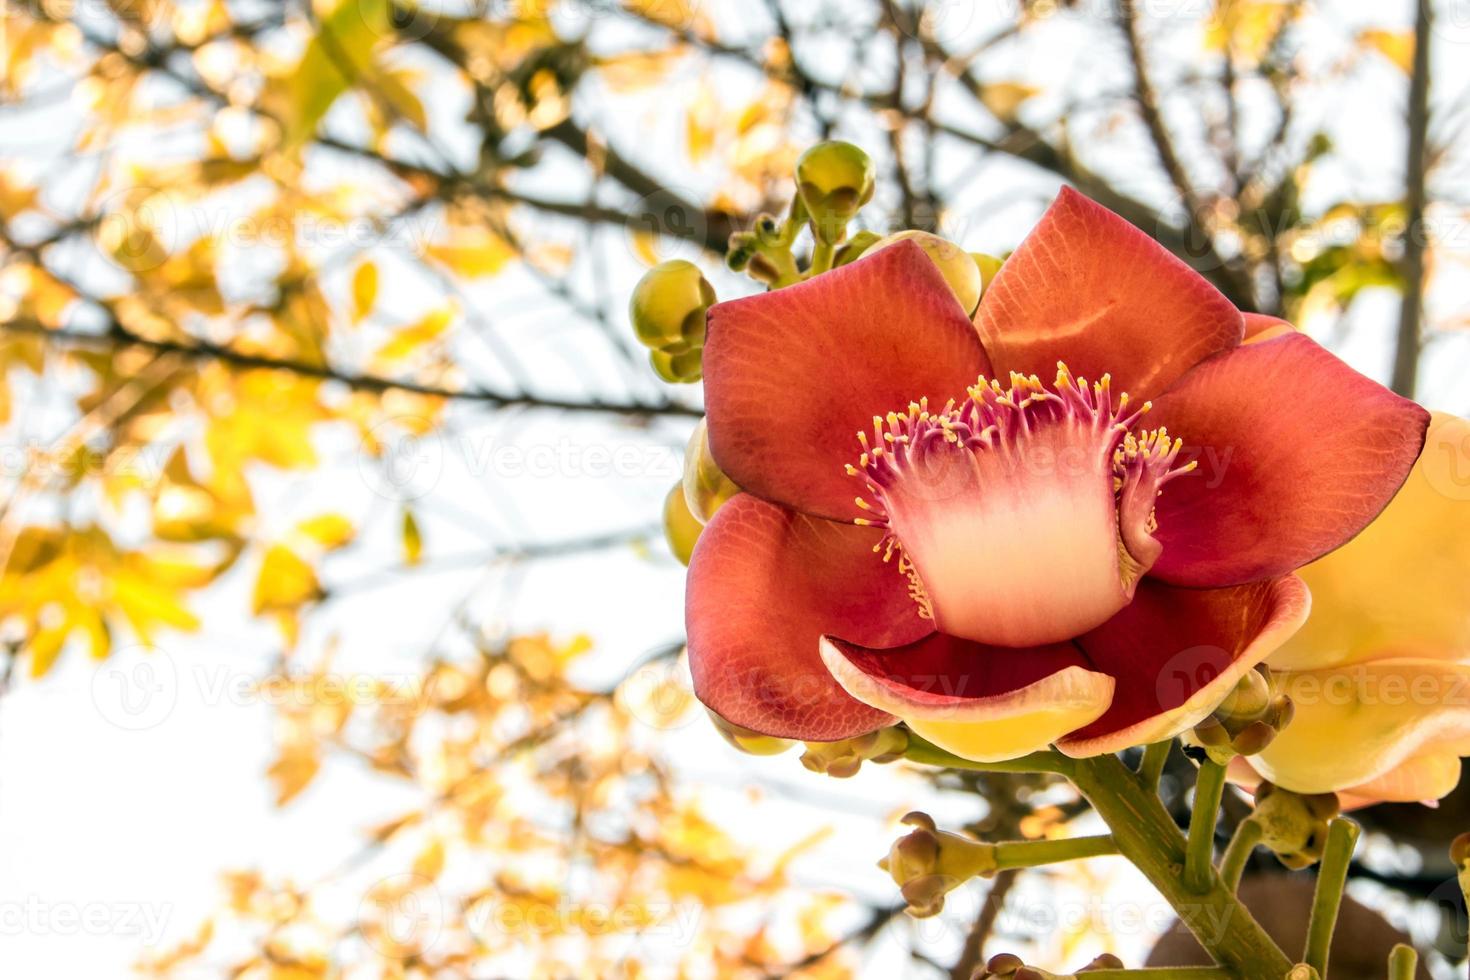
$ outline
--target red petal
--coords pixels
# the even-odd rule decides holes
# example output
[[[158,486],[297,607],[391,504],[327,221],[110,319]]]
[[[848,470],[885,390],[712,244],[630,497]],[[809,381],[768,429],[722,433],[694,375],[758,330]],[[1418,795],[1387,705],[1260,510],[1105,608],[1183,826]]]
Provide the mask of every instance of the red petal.
[[[807,517],[742,493],[724,505],[701,534],[689,570],[686,605],[689,657],[696,693],[704,704],[731,723],[768,735],[814,741],[853,737],[891,724],[894,719],[847,696],[824,667],[818,648],[822,634],[836,630],[877,646],[901,645],[925,635],[933,626],[920,618],[896,563],[886,563],[871,550],[881,537],[881,531]]]
[[[808,513],[844,520],[857,515],[852,499],[859,486],[843,470],[862,452],[855,433],[870,428],[873,416],[902,410],[924,396],[939,404],[963,394],[989,367],[975,330],[931,260],[912,242],[903,242],[801,284],[712,307],[703,364],[710,448],[723,471],[747,491]]]
[[[822,655],[829,669],[850,695],[901,718],[917,733],[956,754],[983,762],[1011,758],[1041,749],[1103,713],[1113,696],[1114,679],[1090,669],[1080,650],[1071,642],[1026,648],[992,646],[936,632],[923,639],[894,649],[871,649],[832,637],[823,638]]]
[[[1030,235],[1000,269],[977,309],[976,321],[984,346],[997,370],[1047,376],[1063,360],[1074,374],[1093,380],[1111,372],[1114,391],[1127,391],[1136,403],[1154,396],[1206,357],[1241,343],[1243,319],[1231,302],[1193,270],[1127,221],[1074,191],[1064,188]]]
[[[1425,410],[1358,373],[1304,335],[1292,334],[1238,348],[1200,365],[1157,401],[1147,424],[1162,425],[1185,442],[1184,457],[1197,461],[1198,469],[1169,483],[1155,506],[1162,552],[1149,574],[1173,583],[1201,587],[1224,586],[1274,577],[1298,568],[1349,541],[1387,505],[1408,475],[1421,450],[1430,416]]]
[[[1303,582],[1293,575],[1271,581],[1225,589],[1197,590],[1176,588],[1146,579],[1140,584],[1133,603],[1104,625],[1077,640],[1092,667],[1115,677],[1118,685],[1111,706],[1100,718],[1058,743],[1060,750],[1074,757],[1092,756],[1173,737],[1199,722],[1212,711],[1243,675],[1263,660],[1304,623],[1310,607],[1310,595]]]

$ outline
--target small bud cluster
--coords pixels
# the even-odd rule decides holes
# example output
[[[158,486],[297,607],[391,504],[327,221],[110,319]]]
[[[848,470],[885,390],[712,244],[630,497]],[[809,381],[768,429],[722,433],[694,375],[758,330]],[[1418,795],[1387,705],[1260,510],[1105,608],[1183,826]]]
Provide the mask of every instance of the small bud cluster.
[[[702,379],[702,353],[705,340],[707,311],[716,301],[714,290],[693,263],[683,260],[670,260],[653,267],[639,281],[630,299],[629,314],[636,336],[643,345],[651,349],[650,362],[656,374],[670,383],[693,383]]]
[[[930,917],[942,911],[946,894],[972,878],[993,876],[998,867],[995,845],[976,841],[958,834],[938,830],[932,818],[921,812],[910,812],[901,822],[916,829],[893,844],[888,856],[877,865],[892,877],[908,905],[908,913],[917,918]]]
[[[1320,860],[1327,840],[1328,825],[1341,811],[1336,793],[1300,794],[1282,789],[1268,782],[1262,782],[1255,791],[1255,809],[1251,817],[1258,825],[1261,832],[1260,843],[1277,855],[1282,864],[1294,870],[1307,867]]]
[[[1003,953],[992,956],[985,965],[974,970],[969,980],[1067,980],[1067,978],[1033,967],[1027,966],[1020,957],[1007,953]],[[1101,970],[1120,970],[1124,968],[1122,961],[1112,954],[1102,954],[1068,977]]]
[[[1186,738],[1195,743],[1215,762],[1226,765],[1233,756],[1249,756],[1263,751],[1294,716],[1294,707],[1288,695],[1277,692],[1269,672],[1262,666],[1246,674],[1209,717],[1196,726]]]
[[[903,756],[908,747],[908,735],[902,728],[890,727],[853,738],[832,742],[808,742],[801,758],[803,765],[809,770],[838,778],[848,778],[856,774],[865,760],[880,764],[893,761]]]

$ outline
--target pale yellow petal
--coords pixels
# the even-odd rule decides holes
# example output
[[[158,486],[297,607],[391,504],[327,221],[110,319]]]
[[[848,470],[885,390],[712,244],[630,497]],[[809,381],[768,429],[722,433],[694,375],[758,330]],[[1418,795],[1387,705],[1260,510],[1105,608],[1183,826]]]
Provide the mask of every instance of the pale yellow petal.
[[[1309,670],[1386,657],[1423,657],[1451,660],[1470,658],[1470,421],[1436,413],[1429,429],[1425,449],[1404,487],[1385,510],[1362,534],[1339,550],[1299,571],[1314,596],[1314,612],[1307,624],[1269,659],[1270,666],[1282,670]]]

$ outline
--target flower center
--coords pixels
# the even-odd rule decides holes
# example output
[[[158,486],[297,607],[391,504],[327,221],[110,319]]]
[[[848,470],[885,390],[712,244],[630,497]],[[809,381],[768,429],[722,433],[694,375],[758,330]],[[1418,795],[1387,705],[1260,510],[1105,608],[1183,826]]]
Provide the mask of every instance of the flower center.
[[[874,421],[873,434],[859,433],[865,452],[847,472],[865,481],[869,496],[855,498],[865,515],[857,521],[888,531],[876,549],[887,562],[896,552],[921,614],[946,633],[996,645],[1029,646],[1070,639],[1100,625],[1130,602],[1138,581],[1160,555],[1153,505],[1163,485],[1196,465],[1174,466],[1182,444],[1162,429],[1132,435],[1129,431],[1150,406],[1129,410],[1127,394],[1112,398],[1108,375],[1090,385],[1060,365],[1053,385],[1012,373],[1009,387],[981,378],[964,402],[933,413],[924,401]]]

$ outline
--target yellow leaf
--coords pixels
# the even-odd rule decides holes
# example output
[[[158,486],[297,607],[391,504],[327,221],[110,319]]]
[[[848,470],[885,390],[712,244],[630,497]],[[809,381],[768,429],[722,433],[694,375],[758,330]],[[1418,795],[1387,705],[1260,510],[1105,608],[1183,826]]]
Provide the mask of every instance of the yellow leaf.
[[[417,565],[422,559],[423,544],[421,531],[412,510],[404,509],[402,527],[402,540],[405,563],[409,565]]]
[[[297,145],[314,135],[316,126],[344,91],[363,80],[376,81],[380,75],[372,67],[372,50],[378,41],[391,33],[389,0],[340,0],[332,12],[319,20],[318,33],[308,44],[295,70],[285,80],[285,142],[287,146]]]
[[[276,806],[283,806],[308,786],[320,769],[320,760],[314,745],[309,743],[291,743],[283,748],[280,755],[267,770],[267,775],[276,788]]]
[[[321,597],[322,593],[315,571],[302,557],[284,545],[277,544],[270,547],[265,554],[253,593],[252,606],[256,614],[271,611],[290,611],[307,602]]]
[[[457,274],[470,278],[480,278],[497,274],[514,256],[514,251],[504,240],[488,232],[480,232],[476,234],[465,234],[452,244],[430,245],[425,248],[426,254]]]
[[[310,539],[324,549],[331,550],[341,547],[351,541],[355,534],[355,529],[351,521],[341,514],[327,513],[310,518],[299,523],[296,530]]]
[[[1412,73],[1415,44],[1413,32],[1404,31],[1399,32],[1376,29],[1363,30],[1359,35],[1359,41],[1366,46],[1374,49],[1391,61],[1406,74]]]
[[[981,91],[981,101],[991,113],[1004,122],[1010,122],[1014,120],[1021,105],[1040,92],[1036,87],[1014,82],[1002,81],[985,84]]]
[[[437,879],[444,866],[444,847],[441,839],[435,838],[416,856],[412,868],[414,873],[431,881]]]
[[[382,364],[389,364],[403,360],[440,336],[453,321],[454,312],[447,308],[434,311],[415,323],[401,329],[391,338],[381,346],[374,356],[376,361]]]
[[[360,264],[355,271],[352,280],[352,310],[351,319],[354,324],[361,322],[371,311],[375,304],[377,295],[379,278],[377,265],[370,260]]]

